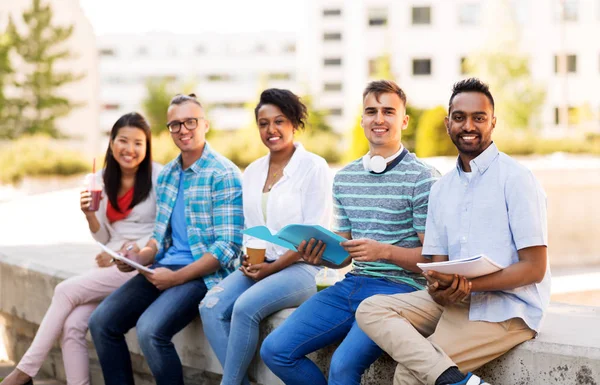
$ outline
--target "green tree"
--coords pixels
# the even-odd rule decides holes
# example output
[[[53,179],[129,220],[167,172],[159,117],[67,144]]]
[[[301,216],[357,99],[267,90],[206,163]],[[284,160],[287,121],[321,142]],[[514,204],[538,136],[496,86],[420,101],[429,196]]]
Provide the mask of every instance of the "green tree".
[[[438,107],[425,111],[420,118],[416,133],[416,146],[415,151],[417,156],[422,157],[457,155],[457,150],[449,137],[444,123],[444,119],[446,115],[445,107],[439,106]]]
[[[468,56],[464,66],[468,74],[478,77],[490,85],[490,89],[494,96],[497,115],[502,117],[498,120],[498,124],[512,130],[524,130],[536,128],[539,124],[539,115],[546,96],[545,87],[533,79],[529,66],[529,56],[520,50],[521,30],[512,6],[507,0],[500,0],[490,4],[488,15],[489,20],[485,48]]]
[[[326,116],[326,112],[318,109],[314,106],[313,99],[311,96],[307,95],[301,98],[302,102],[306,105],[308,112],[308,116],[306,124],[306,128],[309,134],[315,133],[333,133],[332,127],[327,123]]]
[[[11,46],[8,34],[2,33],[0,36],[0,139],[12,139],[14,135],[11,116],[10,106],[11,102],[5,93],[6,86],[11,83],[14,71],[11,64],[10,59]]]
[[[146,81],[146,95],[142,102],[142,107],[144,114],[150,125],[153,134],[159,134],[162,132],[167,130],[166,124],[166,113],[171,100],[174,94],[171,90],[170,81],[167,79],[150,79]]]
[[[82,105],[72,101],[61,95],[59,91],[63,86],[80,80],[84,75],[55,69],[58,63],[73,58],[72,53],[63,45],[73,34],[73,25],[65,26],[57,26],[52,24],[53,12],[50,5],[42,4],[41,0],[32,0],[31,7],[23,12],[22,21],[25,27],[23,32],[19,30],[11,18],[7,28],[7,33],[18,57],[19,69],[22,80],[14,82],[18,97],[17,105],[22,107],[23,118],[15,128],[16,135],[40,133],[44,133],[54,137],[61,137],[60,132],[56,125],[56,120],[69,114],[71,110]]]
[[[360,113],[355,120],[355,122],[350,133],[350,148],[344,153],[343,160],[346,162],[350,162],[355,160],[361,157],[369,151],[369,145],[368,141],[365,136],[364,131],[361,125],[362,117]]]

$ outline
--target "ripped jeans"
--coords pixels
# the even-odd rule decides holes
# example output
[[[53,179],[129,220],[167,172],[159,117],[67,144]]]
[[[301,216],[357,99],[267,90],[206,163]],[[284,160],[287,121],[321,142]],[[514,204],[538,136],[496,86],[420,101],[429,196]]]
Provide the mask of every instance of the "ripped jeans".
[[[223,369],[222,385],[244,384],[249,385],[247,370],[252,360],[257,354],[260,321],[275,312],[286,308],[298,306],[316,292],[315,276],[319,268],[302,263],[296,263],[257,282],[245,276],[240,271],[236,271],[223,280],[219,285],[212,288],[201,303],[199,308],[205,334]]]

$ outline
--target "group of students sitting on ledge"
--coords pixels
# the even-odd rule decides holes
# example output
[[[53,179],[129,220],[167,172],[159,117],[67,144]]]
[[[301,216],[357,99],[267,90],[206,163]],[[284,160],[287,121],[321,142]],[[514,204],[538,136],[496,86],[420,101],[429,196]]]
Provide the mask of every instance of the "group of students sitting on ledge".
[[[530,170],[498,150],[491,137],[495,126],[494,101],[487,85],[473,77],[454,84],[445,121],[447,132],[459,152],[455,168],[444,176],[403,147],[400,134],[407,128],[406,95],[394,81],[371,81],[364,90],[361,122],[370,152],[340,169],[332,180],[327,162],[293,141],[296,131],[304,129],[308,111],[300,98],[288,90],[266,89],[254,110],[259,136],[270,153],[249,165],[243,173],[230,161],[215,151],[204,139],[210,125],[201,104],[194,95],[175,95],[167,111],[167,126],[181,154],[164,167],[152,162],[150,126],[138,112],[120,117],[112,128],[103,170],[98,173],[104,184],[99,209],[94,210],[91,192],[81,191],[80,205],[95,240],[154,271],[139,271],[103,252],[96,256],[98,268],[60,283],[32,344],[3,385],[30,385],[56,340],[60,337],[68,385],[90,384],[86,335],[89,327],[107,385],[134,385],[134,376],[125,334],[135,326],[139,345],[158,385],[184,384],[182,365],[171,338],[200,314],[206,337],[223,368],[222,385],[250,385],[247,371],[259,345],[259,323],[283,308],[298,307],[283,323],[266,337],[259,351],[263,361],[285,384],[336,385],[360,384],[362,374],[385,350],[397,363],[394,385],[488,384],[471,372],[537,334],[549,300],[550,276],[547,260],[546,194]],[[338,266],[322,259],[326,246],[320,239],[307,239],[294,251],[269,243],[264,263],[250,263],[244,251],[242,229],[262,225],[275,232],[290,224],[322,225],[348,240],[340,243],[350,256]],[[483,254],[504,268],[491,274],[473,278],[431,271],[424,273],[416,264],[458,259]],[[352,268],[339,283],[316,293],[315,276],[323,266],[340,268],[352,264]],[[306,355],[339,341],[326,377]]]

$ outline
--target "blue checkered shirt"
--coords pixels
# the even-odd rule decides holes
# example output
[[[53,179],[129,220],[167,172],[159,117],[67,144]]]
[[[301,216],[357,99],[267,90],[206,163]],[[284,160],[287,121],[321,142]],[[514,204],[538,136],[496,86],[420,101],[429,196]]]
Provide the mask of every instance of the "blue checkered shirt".
[[[155,259],[159,261],[164,257],[165,253],[172,244],[172,234],[170,220],[178,194],[180,175],[184,176],[184,188],[185,214],[188,240],[193,257],[196,261],[206,253],[212,254],[220,263],[220,269],[213,273],[203,277],[206,286],[210,289],[238,267],[241,254],[242,236],[241,232],[244,226],[241,174],[238,168],[229,160],[213,150],[206,143],[201,157],[190,167],[182,172],[181,155],[166,165],[159,176],[157,186],[157,215],[153,237],[160,247]]]

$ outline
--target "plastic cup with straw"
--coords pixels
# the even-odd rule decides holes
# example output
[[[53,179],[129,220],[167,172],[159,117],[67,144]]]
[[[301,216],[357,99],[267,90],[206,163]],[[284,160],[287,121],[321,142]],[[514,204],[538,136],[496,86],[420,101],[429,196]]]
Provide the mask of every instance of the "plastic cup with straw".
[[[92,199],[88,208],[89,211],[97,211],[99,208],[102,192],[102,182],[99,175],[96,175],[96,158],[93,159],[92,175],[89,177],[87,189],[91,194]]]

